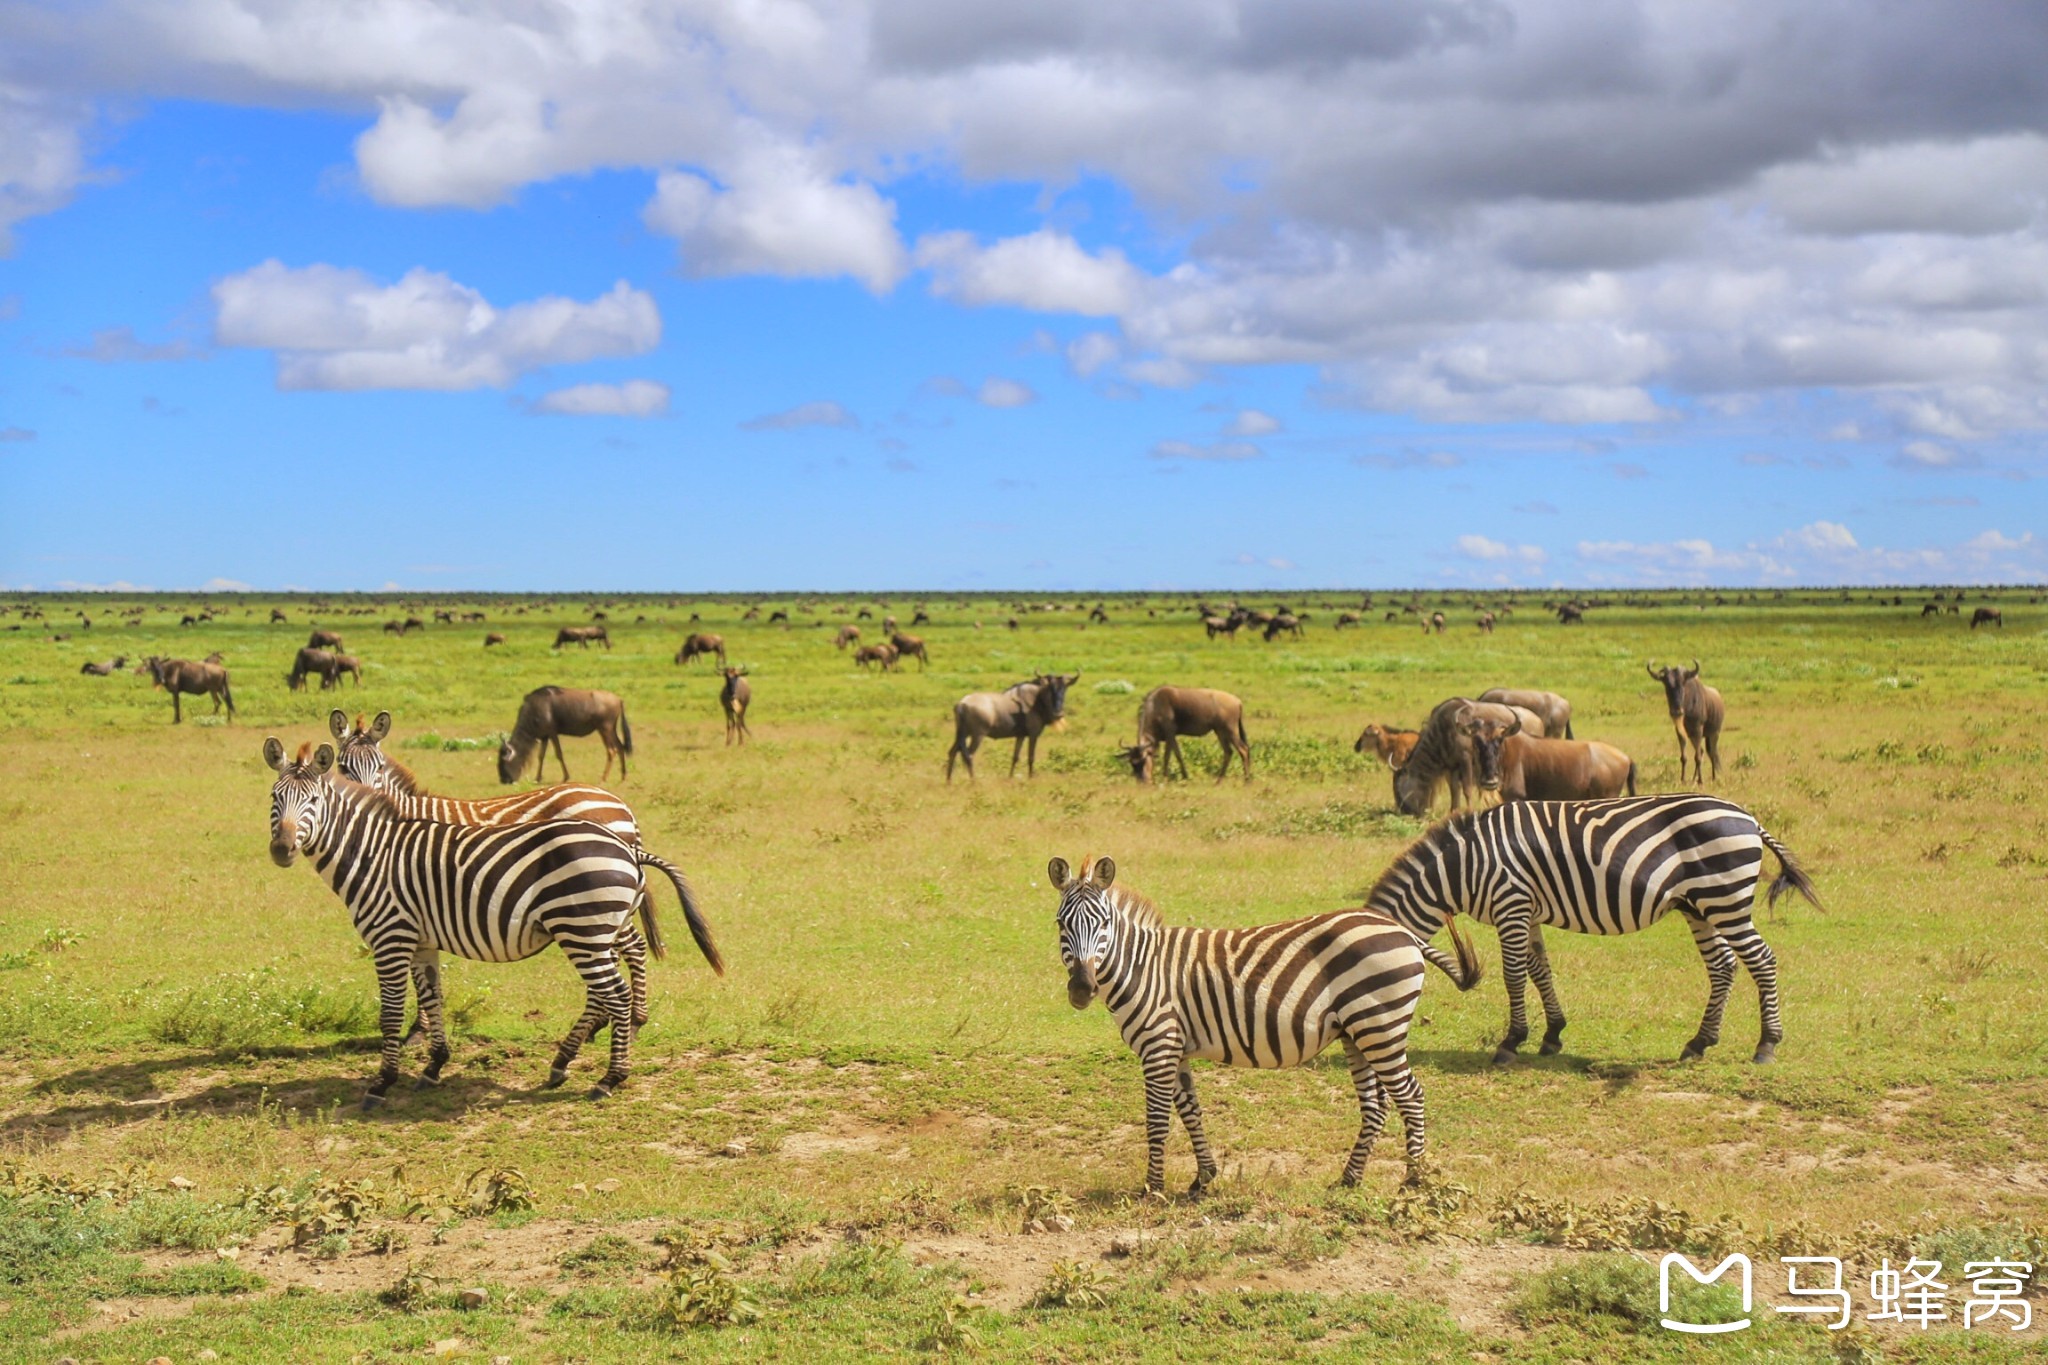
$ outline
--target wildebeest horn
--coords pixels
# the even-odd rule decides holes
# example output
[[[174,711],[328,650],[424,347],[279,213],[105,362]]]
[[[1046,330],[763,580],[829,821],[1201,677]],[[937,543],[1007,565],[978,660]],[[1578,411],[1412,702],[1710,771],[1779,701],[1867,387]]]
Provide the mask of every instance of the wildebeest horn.
[[[1699,660],[1695,658],[1687,675],[1688,678],[1699,676],[1700,668]]]
[[[1518,714],[1514,719],[1512,724],[1503,734],[1503,738],[1515,735],[1521,732],[1523,725],[1523,720]]]
[[[1662,680],[1662,673],[1652,664],[1646,663],[1645,667],[1647,672],[1653,679]]]

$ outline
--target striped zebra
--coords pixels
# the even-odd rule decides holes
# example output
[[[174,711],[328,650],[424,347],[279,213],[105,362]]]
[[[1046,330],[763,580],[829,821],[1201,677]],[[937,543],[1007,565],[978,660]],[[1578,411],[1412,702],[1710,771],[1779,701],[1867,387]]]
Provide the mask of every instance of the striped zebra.
[[[342,776],[385,793],[404,818],[493,827],[574,818],[602,825],[627,844],[640,845],[640,831],[633,813],[620,798],[600,787],[565,783],[495,798],[466,800],[429,795],[411,771],[380,748],[393,723],[389,711],[381,712],[366,726],[359,715],[352,728],[342,709],[330,712],[330,731],[337,742],[338,768]],[[648,1022],[647,947],[631,919],[621,929],[615,947],[627,970],[635,1031]],[[438,980],[422,983],[421,976],[435,972],[432,963],[420,962],[413,970],[421,998],[438,989]],[[686,915],[696,916],[696,906],[685,881],[681,884]],[[418,1017],[403,1041],[409,1044],[422,1028]]]
[[[1345,1048],[1361,1111],[1361,1128],[1342,1173],[1343,1184],[1356,1184],[1386,1120],[1388,1096],[1402,1115],[1410,1181],[1418,1176],[1425,1148],[1423,1091],[1406,1063],[1407,1037],[1428,958],[1469,988],[1479,980],[1480,966],[1461,934],[1451,935],[1460,957],[1453,964],[1378,911],[1350,910],[1248,929],[1206,929],[1164,925],[1154,904],[1127,886],[1114,886],[1115,864],[1107,857],[1084,862],[1077,876],[1063,858],[1051,859],[1047,873],[1061,896],[1057,919],[1071,1005],[1082,1010],[1100,995],[1143,1069],[1148,1147],[1147,1191],[1164,1193],[1164,1150],[1175,1111],[1190,1137],[1198,1169],[1189,1193],[1200,1194],[1219,1169],[1209,1147],[1188,1061],[1196,1057],[1227,1065],[1276,1068],[1308,1063],[1335,1040]]]
[[[665,952],[641,868],[657,866],[682,890],[682,877],[671,864],[587,821],[554,821],[493,828],[406,819],[385,795],[335,774],[336,752],[331,745],[303,746],[291,761],[274,736],[262,746],[266,762],[277,774],[272,793],[270,852],[274,863],[288,867],[302,851],[346,905],[373,958],[379,985],[382,1065],[363,1102],[366,1109],[380,1103],[397,1077],[408,978],[416,961],[435,962],[441,951],[482,961],[517,962],[558,944],[586,984],[586,1009],[558,1049],[547,1085],[566,1081],[568,1066],[601,1022],[611,1025],[610,1065],[589,1096],[603,1099],[626,1080],[632,1034],[629,997],[614,950],[615,938],[638,904],[655,957]],[[421,1005],[432,1038],[423,1083],[435,1083],[449,1056],[436,972],[430,971]],[[701,917],[692,915],[691,932],[714,970],[723,974],[723,962]]]
[[[1684,1048],[1681,1060],[1696,1059],[1717,1042],[1738,958],[1759,988],[1762,1030],[1754,1061],[1770,1062],[1782,1037],[1775,958],[1751,918],[1766,847],[1782,866],[1768,893],[1772,904],[1789,888],[1820,906],[1813,884],[1792,855],[1737,804],[1706,795],[1671,795],[1564,802],[1514,802],[1480,812],[1456,813],[1421,837],[1384,872],[1366,902],[1426,940],[1455,913],[1494,925],[1499,935],[1509,1006],[1509,1028],[1493,1059],[1506,1064],[1529,1035],[1523,993],[1525,979],[1533,977],[1548,1021],[1540,1053],[1556,1054],[1566,1022],[1541,938],[1544,926],[1603,936],[1636,932],[1674,910],[1684,917],[1706,966],[1711,992],[1699,1032]]]

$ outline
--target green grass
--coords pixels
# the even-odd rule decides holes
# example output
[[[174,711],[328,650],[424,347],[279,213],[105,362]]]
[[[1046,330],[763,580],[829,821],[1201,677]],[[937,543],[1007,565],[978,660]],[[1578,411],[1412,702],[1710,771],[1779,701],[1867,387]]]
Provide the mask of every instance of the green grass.
[[[635,599],[610,608],[614,651],[549,650],[556,626],[588,617],[580,601],[392,638],[376,616],[321,615],[367,663],[363,687],[290,695],[281,677],[311,618],[265,626],[270,602],[233,602],[208,626],[180,629],[184,598],[53,644],[33,628],[1,633],[0,714],[10,769],[0,792],[0,1155],[25,1176],[84,1186],[133,1170],[154,1194],[0,1209],[1,1359],[50,1359],[43,1333],[90,1324],[79,1358],[387,1359],[458,1336],[483,1358],[629,1360],[664,1354],[840,1358],[977,1347],[990,1358],[1223,1359],[1339,1352],[1404,1359],[1695,1359],[1698,1350],[1629,1320],[1642,1295],[1607,1247],[1676,1244],[1975,1252],[2001,1239],[2039,1248],[2048,1213],[2043,892],[2048,889],[2048,742],[2025,725],[2048,675],[2048,609],[2007,594],[2002,634],[1819,593],[1702,610],[1668,596],[1560,629],[1530,602],[1485,638],[1455,603],[1443,638],[1401,623],[1333,633],[1334,597],[1298,642],[1208,641],[1180,602],[1111,600],[1111,623],[933,596],[930,671],[865,674],[831,646],[835,601],[787,629],[744,622],[734,601]],[[1552,687],[1574,700],[1576,732],[1631,752],[1647,791],[1676,785],[1671,729],[1643,661],[1698,657],[1730,707],[1720,784],[1806,861],[1826,902],[1760,913],[1784,981],[1786,1039],[1774,1068],[1749,1066],[1756,997],[1740,978],[1717,1054],[1681,1067],[1707,984],[1682,925],[1623,940],[1548,939],[1571,1024],[1562,1056],[1488,1067],[1505,1014],[1489,935],[1487,983],[1464,996],[1431,977],[1412,1040],[1438,1167],[1464,1194],[1428,1204],[1397,1199],[1398,1137],[1385,1141],[1360,1192],[1330,1189],[1357,1123],[1340,1057],[1291,1073],[1197,1071],[1225,1175],[1205,1205],[1146,1206],[1138,1072],[1106,1016],[1066,1005],[1044,862],[1105,852],[1177,922],[1250,923],[1349,906],[1420,826],[1393,813],[1387,773],[1350,750],[1368,720],[1414,726],[1441,697],[1503,684]],[[364,1118],[354,1107],[375,1061],[373,976],[342,906],[308,868],[270,865],[262,736],[322,740],[329,706],[396,715],[392,750],[438,792],[496,793],[493,747],[526,689],[554,681],[626,696],[637,749],[623,783],[654,848],[688,869],[731,968],[717,980],[685,944],[656,970],[632,1082],[604,1106],[536,1088],[582,994],[558,955],[508,967],[449,964],[459,1026],[446,1082]],[[1223,687],[1245,698],[1257,780],[1213,783],[1214,743],[1188,745],[1195,780],[1139,789],[1118,757],[1143,692],[1160,681]],[[942,780],[953,701],[1044,668],[1082,671],[1064,731],[1044,737],[1035,782],[1008,782],[1006,745],[984,747],[978,782]],[[168,699],[134,676],[78,677],[84,658],[225,651],[241,712],[233,724],[170,726]],[[718,1248],[759,1319],[677,1329],[659,1229]],[[753,745],[727,750],[712,669],[670,662],[686,628],[719,630],[754,682]],[[2001,1359],[2007,1342],[1946,1331],[1877,1340],[1886,1359]],[[471,1175],[508,1167],[531,1182],[535,1209],[486,1215],[463,1202]],[[1076,1227],[1031,1252],[1020,1214],[1024,1190],[1056,1193]],[[1830,1360],[1825,1334],[1776,1323],[1733,1350]],[[436,1281],[417,1313],[378,1301],[411,1258]],[[91,1302],[178,1303],[178,1316],[106,1324]],[[335,1182],[370,1182],[375,1207],[337,1223]],[[1439,1279],[1518,1285],[1447,1310]],[[604,764],[594,740],[565,743],[574,776],[595,781]],[[1040,1298],[1056,1264],[1084,1275],[1074,1304]],[[451,1307],[470,1281],[497,1285],[485,1310]],[[1176,1132],[1169,1178],[1184,1186],[1193,1162]]]

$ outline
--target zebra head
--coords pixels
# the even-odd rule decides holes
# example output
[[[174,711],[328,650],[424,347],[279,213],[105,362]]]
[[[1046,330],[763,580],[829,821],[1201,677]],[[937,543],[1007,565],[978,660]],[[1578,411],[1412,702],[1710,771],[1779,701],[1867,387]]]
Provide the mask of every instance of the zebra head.
[[[1062,897],[1057,915],[1062,961],[1069,973],[1068,998],[1075,1009],[1085,1009],[1099,993],[1099,977],[1114,948],[1119,918],[1115,905],[1104,895],[1115,877],[1115,862],[1106,857],[1084,864],[1080,875],[1074,875],[1065,859],[1053,858],[1048,865],[1049,878]]]
[[[338,744],[338,767],[342,775],[361,784],[381,790],[388,790],[389,765],[379,745],[391,730],[392,718],[388,711],[380,712],[366,728],[359,715],[352,729],[345,713],[338,708],[330,713],[330,731]]]
[[[332,783],[330,775],[335,763],[335,751],[332,745],[302,745],[296,758],[287,760],[282,742],[273,736],[265,740],[263,750],[266,763],[278,774],[273,790],[270,824],[270,851],[274,864],[289,868],[299,851],[309,846],[318,835]]]

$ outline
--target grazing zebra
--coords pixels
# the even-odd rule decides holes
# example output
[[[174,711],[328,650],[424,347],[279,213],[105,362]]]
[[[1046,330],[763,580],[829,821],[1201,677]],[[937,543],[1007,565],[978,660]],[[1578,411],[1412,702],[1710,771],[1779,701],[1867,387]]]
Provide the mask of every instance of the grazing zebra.
[[[589,1096],[603,1099],[626,1080],[631,1040],[630,999],[613,951],[618,932],[639,905],[655,957],[665,953],[640,868],[653,865],[669,875],[681,893],[683,877],[671,864],[587,821],[553,821],[493,828],[405,819],[387,796],[334,774],[336,755],[332,745],[304,746],[291,761],[274,736],[262,746],[266,762],[278,775],[271,794],[270,853],[275,864],[289,867],[301,850],[345,904],[374,961],[379,985],[382,1065],[363,1102],[366,1109],[380,1103],[397,1078],[408,973],[422,958],[432,964],[442,951],[482,961],[522,961],[557,943],[585,982],[587,1007],[558,1049],[547,1084],[559,1086],[584,1042],[607,1020],[612,1028],[609,1067]],[[436,1083],[449,1055],[438,991],[420,1000],[432,1041],[423,1083]],[[723,964],[705,926],[692,925],[708,961],[722,975]],[[422,978],[432,990],[439,973],[430,971]]]
[[[1356,1184],[1385,1121],[1389,1095],[1402,1115],[1410,1180],[1416,1179],[1425,1148],[1423,1095],[1406,1061],[1407,1037],[1428,958],[1469,990],[1481,969],[1466,940],[1453,929],[1455,964],[1380,912],[1356,909],[1248,929],[1224,930],[1165,926],[1152,902],[1129,888],[1113,886],[1116,867],[1109,857],[1085,862],[1075,876],[1064,859],[1053,858],[1047,873],[1062,897],[1057,915],[1070,1004],[1084,1010],[1099,994],[1143,1067],[1148,1145],[1147,1192],[1164,1190],[1164,1148],[1176,1110],[1190,1138],[1198,1167],[1190,1193],[1199,1195],[1218,1171],[1207,1141],[1187,1059],[1198,1057],[1229,1065],[1276,1068],[1307,1063],[1334,1041],[1343,1042],[1362,1114],[1360,1132],[1341,1175],[1344,1185]]]
[[[1700,1029],[1680,1057],[1693,1060],[1717,1043],[1738,957],[1759,988],[1762,1031],[1754,1061],[1770,1062],[1782,1037],[1775,958],[1753,923],[1751,911],[1766,847],[1778,858],[1782,869],[1768,889],[1771,904],[1789,888],[1819,907],[1814,886],[1792,854],[1733,802],[1701,794],[1562,802],[1513,802],[1477,813],[1457,813],[1422,836],[1384,872],[1366,902],[1427,940],[1454,913],[1495,925],[1499,935],[1509,1006],[1509,1030],[1493,1056],[1496,1063],[1509,1062],[1528,1034],[1523,995],[1524,980],[1533,976],[1548,1022],[1540,1053],[1557,1053],[1566,1020],[1555,991],[1542,937],[1543,926],[1602,935],[1635,933],[1675,910],[1685,918],[1710,976],[1710,997]]]
[[[551,820],[581,820],[599,824],[630,846],[641,844],[640,830],[631,809],[618,797],[602,788],[580,784],[561,784],[496,798],[464,800],[429,795],[408,768],[382,751],[381,742],[391,730],[391,713],[381,711],[367,727],[359,717],[352,729],[343,710],[330,712],[330,730],[337,743],[339,772],[351,780],[376,789],[391,799],[403,818],[493,827]],[[646,944],[630,919],[620,930],[616,948],[627,969],[635,1031],[648,1022]],[[697,905],[683,882],[683,908],[695,934],[702,921]],[[422,976],[435,970],[430,962],[415,963],[414,976],[423,1000],[439,982],[423,982]],[[408,1043],[418,1034],[423,1021],[416,1018],[404,1041]]]

